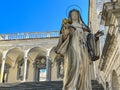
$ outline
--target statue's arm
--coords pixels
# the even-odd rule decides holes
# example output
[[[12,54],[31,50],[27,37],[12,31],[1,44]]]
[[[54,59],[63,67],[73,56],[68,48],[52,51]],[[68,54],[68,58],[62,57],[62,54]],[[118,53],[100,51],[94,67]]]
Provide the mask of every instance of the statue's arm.
[[[102,31],[98,31],[94,34],[95,38],[96,41],[100,39],[98,38],[104,35],[104,32]]]

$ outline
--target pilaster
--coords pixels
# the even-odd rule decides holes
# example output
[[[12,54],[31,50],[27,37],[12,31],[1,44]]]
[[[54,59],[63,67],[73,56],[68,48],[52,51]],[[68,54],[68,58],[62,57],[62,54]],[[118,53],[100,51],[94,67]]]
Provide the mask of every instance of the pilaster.
[[[107,61],[111,59],[112,56],[115,51],[114,51],[118,43],[118,38],[119,38],[118,36],[120,28],[119,25],[120,27],[120,3],[116,2],[108,2],[104,4],[102,14],[102,18],[101,23],[104,25],[109,27],[108,34],[107,34],[105,43],[102,54],[101,59],[99,66],[99,67],[101,70],[105,70],[107,63]]]
[[[26,81],[27,73],[27,62],[28,64],[27,52],[25,52],[24,59],[24,72],[23,81],[25,82]]]

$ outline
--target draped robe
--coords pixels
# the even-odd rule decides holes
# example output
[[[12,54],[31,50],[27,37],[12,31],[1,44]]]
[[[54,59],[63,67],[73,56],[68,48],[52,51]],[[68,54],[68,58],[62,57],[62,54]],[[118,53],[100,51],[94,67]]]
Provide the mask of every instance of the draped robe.
[[[74,23],[72,24],[76,29],[72,34],[67,36],[67,37],[63,42],[62,37],[63,39],[62,34],[63,33],[61,33],[57,49],[57,53],[62,54],[64,57],[64,74],[63,85],[63,89],[61,90],[91,90],[91,83],[89,65],[90,60],[88,59],[90,59],[87,48],[86,41],[86,32],[82,30],[82,25],[78,23]]]

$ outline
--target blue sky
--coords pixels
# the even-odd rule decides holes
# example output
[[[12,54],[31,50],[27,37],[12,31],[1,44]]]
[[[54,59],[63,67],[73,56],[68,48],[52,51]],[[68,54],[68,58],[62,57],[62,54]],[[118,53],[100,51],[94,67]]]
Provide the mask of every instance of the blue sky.
[[[70,6],[71,5],[75,4],[80,6],[82,10],[82,17],[85,23],[87,24],[88,20],[88,0],[0,0],[0,34],[9,33],[26,32],[39,32],[54,31],[59,30],[61,26],[61,23],[62,19],[67,17],[66,14],[66,8]]]

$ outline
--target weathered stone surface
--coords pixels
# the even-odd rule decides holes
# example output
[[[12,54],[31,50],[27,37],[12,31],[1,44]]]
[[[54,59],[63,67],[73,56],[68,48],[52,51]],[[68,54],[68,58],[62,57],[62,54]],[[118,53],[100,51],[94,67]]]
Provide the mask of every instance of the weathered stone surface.
[[[18,83],[12,83],[4,84],[0,84],[0,90],[62,90],[62,83],[63,85],[62,81],[51,81],[45,82],[47,81],[43,82],[32,82]],[[97,83],[99,82],[95,80],[92,80],[92,90],[104,90],[104,89],[101,84]]]

